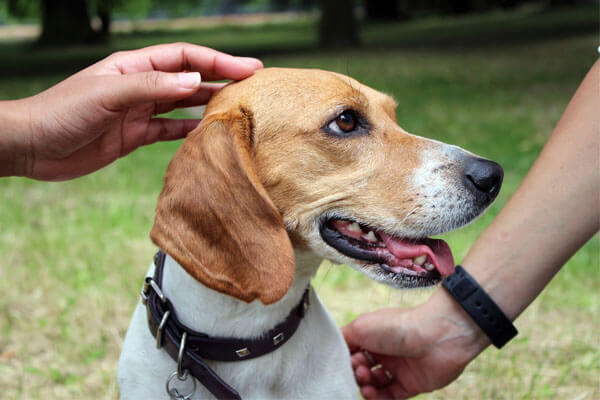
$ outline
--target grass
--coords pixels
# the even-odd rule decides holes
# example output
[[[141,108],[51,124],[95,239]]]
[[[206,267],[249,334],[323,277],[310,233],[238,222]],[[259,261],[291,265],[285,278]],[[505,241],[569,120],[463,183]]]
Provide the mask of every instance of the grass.
[[[398,121],[409,131],[453,143],[500,162],[507,172],[502,192],[488,213],[469,227],[445,236],[459,261],[518,186],[596,55],[597,11],[588,9],[556,13],[503,13],[452,19],[433,18],[402,25],[376,24],[362,28],[363,47],[334,52],[316,51],[314,21],[259,26],[221,27],[182,31],[131,32],[117,35],[108,46],[33,51],[27,43],[0,43],[0,99],[23,97],[37,92],[66,77],[70,72],[117,49],[178,40],[193,41],[242,54],[261,55],[267,66],[316,67],[339,71],[390,94],[398,100]],[[163,143],[143,148],[99,172],[77,180],[60,183],[42,183],[19,178],[0,178],[0,294],[0,398],[13,399],[117,398],[115,374],[120,348],[143,276],[155,250],[148,237],[164,170],[179,143]],[[598,319],[600,303],[599,244],[597,236],[574,256],[542,294],[516,322],[521,334],[502,351],[488,350],[467,368],[459,380],[442,390],[419,397],[425,399],[599,399],[600,354]],[[373,283],[348,268],[325,263],[313,283],[339,324],[347,323],[363,312],[389,306],[409,307],[425,300],[432,291],[396,292]]]

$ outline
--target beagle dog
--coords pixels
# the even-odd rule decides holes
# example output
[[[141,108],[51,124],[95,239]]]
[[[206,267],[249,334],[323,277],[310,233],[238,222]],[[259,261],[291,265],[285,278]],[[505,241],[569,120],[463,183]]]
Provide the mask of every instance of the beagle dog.
[[[341,74],[326,71],[267,68],[242,81],[229,84],[211,99],[202,122],[190,133],[170,163],[159,199],[151,238],[166,254],[161,290],[172,304],[181,323],[194,330],[215,337],[258,338],[278,324],[297,306],[323,258],[355,268],[374,280],[399,288],[434,286],[453,272],[454,261],[447,243],[430,237],[467,224],[484,211],[498,194],[504,173],[498,164],[478,157],[458,147],[407,133],[397,124],[394,99]],[[260,357],[238,362],[206,361],[212,370],[246,399],[338,399],[359,398],[348,351],[340,331],[314,292],[310,294],[311,304],[292,337],[278,349]],[[163,349],[156,349],[156,341],[148,328],[145,306],[141,302],[135,311],[125,339],[118,370],[120,394],[122,399],[157,399],[184,398],[183,391],[166,393],[165,382],[177,368],[177,362]],[[194,399],[214,398],[201,383],[189,395]]]

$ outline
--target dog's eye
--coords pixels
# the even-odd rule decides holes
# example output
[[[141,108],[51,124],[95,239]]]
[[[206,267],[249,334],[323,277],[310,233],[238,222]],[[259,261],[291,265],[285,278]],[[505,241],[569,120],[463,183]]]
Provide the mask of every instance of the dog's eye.
[[[345,111],[335,119],[335,122],[342,131],[347,133],[352,131],[356,128],[357,122],[355,116],[349,111]]]
[[[370,129],[370,125],[367,119],[358,112],[352,109],[347,109],[333,116],[322,128],[322,130],[326,133],[339,138],[351,138],[356,136],[369,134]]]
[[[360,128],[359,118],[354,111],[350,110],[344,111],[328,123],[325,128],[326,131],[335,135],[344,137],[352,135]]]

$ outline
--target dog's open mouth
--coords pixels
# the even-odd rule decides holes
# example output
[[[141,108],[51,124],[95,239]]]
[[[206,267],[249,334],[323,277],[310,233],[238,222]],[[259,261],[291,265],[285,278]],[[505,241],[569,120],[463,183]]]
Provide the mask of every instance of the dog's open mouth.
[[[444,240],[427,238],[417,239],[411,239],[395,237],[384,232],[364,225],[354,221],[338,219],[328,219],[321,224],[320,233],[324,241],[342,254],[357,260],[379,267],[384,275],[394,280],[404,277],[410,277],[412,282],[409,286],[427,286],[437,283],[444,276],[450,275],[454,269],[454,261],[450,248]]]

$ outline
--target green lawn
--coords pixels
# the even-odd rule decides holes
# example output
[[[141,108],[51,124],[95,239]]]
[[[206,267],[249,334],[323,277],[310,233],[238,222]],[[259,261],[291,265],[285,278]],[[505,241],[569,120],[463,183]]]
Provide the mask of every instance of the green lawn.
[[[316,67],[343,72],[398,99],[398,121],[408,131],[456,144],[502,163],[507,174],[499,198],[487,214],[465,229],[445,236],[459,262],[469,247],[518,186],[590,65],[597,59],[597,9],[550,13],[503,13],[452,19],[433,18],[402,25],[377,24],[362,27],[363,47],[328,53],[315,49],[315,21],[240,27],[223,27],[181,31],[132,32],[116,35],[109,46],[40,50],[23,43],[0,43],[0,99],[23,97],[39,91],[64,78],[68,73],[115,50],[185,39],[241,54],[261,56],[267,66]],[[0,398],[17,399],[117,398],[116,369],[120,347],[144,274],[155,250],[148,237],[164,170],[179,143],[163,143],[143,148],[97,173],[70,182],[44,183],[17,178],[0,178],[0,389]],[[599,399],[600,354],[598,317],[600,302],[599,243],[597,237],[576,254],[534,304],[516,322],[521,334],[502,351],[488,350],[466,370],[462,377],[444,390],[421,396],[425,399]],[[346,267],[324,264],[315,280],[315,286],[340,324],[348,322],[362,312],[385,306],[410,306],[426,300],[431,291],[397,292],[373,283]]]

